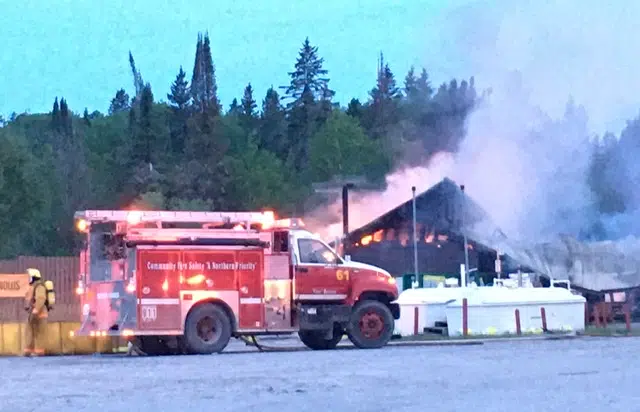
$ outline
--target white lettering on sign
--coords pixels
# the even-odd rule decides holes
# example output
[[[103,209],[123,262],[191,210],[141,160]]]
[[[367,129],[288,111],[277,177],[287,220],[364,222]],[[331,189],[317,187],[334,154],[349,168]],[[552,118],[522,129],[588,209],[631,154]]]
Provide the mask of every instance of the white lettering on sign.
[[[207,269],[212,270],[248,270],[252,271],[256,269],[257,265],[256,263],[243,263],[235,262],[231,263],[223,262],[206,262],[207,266]]]
[[[141,317],[143,322],[152,322],[156,320],[157,318],[157,307],[155,306],[142,306],[140,310],[141,312]]]
[[[257,263],[249,262],[216,262],[210,261],[198,262],[190,261],[188,262],[147,262],[147,269],[153,271],[165,271],[188,270],[202,271],[207,270],[222,271],[235,270],[254,271],[257,267]]]
[[[147,269],[150,270],[171,271],[175,271],[176,269],[176,264],[172,262],[163,263],[151,262],[147,262]]]

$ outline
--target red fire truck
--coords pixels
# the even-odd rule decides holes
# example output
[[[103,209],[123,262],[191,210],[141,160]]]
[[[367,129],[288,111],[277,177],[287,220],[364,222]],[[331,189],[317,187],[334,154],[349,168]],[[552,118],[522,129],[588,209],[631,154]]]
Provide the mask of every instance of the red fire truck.
[[[123,336],[147,354],[187,353],[205,354],[223,351],[232,336],[237,338],[298,333],[302,342],[311,349],[334,349],[345,333],[358,348],[379,348],[387,344],[393,333],[395,319],[399,319],[398,292],[395,279],[383,269],[342,258],[318,236],[303,228],[303,222],[295,219],[275,219],[274,212],[201,212],[179,211],[90,210],[75,212],[76,226],[83,235],[86,245],[80,255],[80,268],[77,292],[81,299],[82,323],[75,336]]]

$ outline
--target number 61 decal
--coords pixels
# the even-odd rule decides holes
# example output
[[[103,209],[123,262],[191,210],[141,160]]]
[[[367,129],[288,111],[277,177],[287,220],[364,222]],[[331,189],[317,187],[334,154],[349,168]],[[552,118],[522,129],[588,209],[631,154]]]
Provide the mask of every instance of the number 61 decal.
[[[349,276],[350,274],[348,270],[337,270],[336,272],[336,276],[337,280],[341,281],[343,280],[347,281],[349,280]]]

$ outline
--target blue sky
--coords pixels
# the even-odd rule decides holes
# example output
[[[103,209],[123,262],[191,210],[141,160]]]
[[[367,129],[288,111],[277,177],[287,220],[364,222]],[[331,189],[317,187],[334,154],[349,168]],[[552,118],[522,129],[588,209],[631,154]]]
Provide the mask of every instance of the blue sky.
[[[640,85],[637,79],[640,63],[627,48],[637,31],[640,1],[621,0],[612,5],[596,0],[566,0],[559,2],[524,0],[355,0],[348,1],[220,0],[208,2],[180,0],[56,0],[24,0],[20,2],[2,2],[0,32],[4,47],[0,56],[0,114],[49,111],[55,96],[65,96],[72,110],[106,110],[117,89],[123,87],[132,94],[132,80],[127,57],[130,49],[145,80],[151,82],[156,99],[164,99],[181,64],[190,77],[198,31],[209,30],[220,95],[226,108],[250,80],[260,100],[269,86],[285,85],[302,41],[307,35],[325,59],[337,100],[344,105],[352,95],[363,99],[374,83],[378,53],[382,51],[400,81],[411,65],[427,67],[435,84],[452,79],[475,75],[479,87],[499,87],[504,70],[520,69],[536,103],[551,112],[560,112],[570,93],[587,107],[594,132],[600,132],[605,128],[619,131],[625,120],[638,114]]]
[[[131,50],[144,79],[151,83],[156,99],[164,98],[181,64],[191,74],[198,31],[209,31],[221,98],[226,108],[234,97],[239,97],[245,85],[251,81],[260,99],[271,84],[277,86],[287,84],[287,74],[293,67],[298,49],[306,36],[317,46],[326,63],[338,101],[345,104],[350,96],[364,97],[374,82],[378,53],[382,50],[398,77],[403,77],[410,65],[426,65],[438,82],[455,75],[469,75],[462,68],[432,56],[441,45],[437,29],[429,22],[440,18],[450,9],[452,2],[445,9],[438,0],[411,0],[399,1],[369,0],[347,2],[334,0],[316,1],[280,1],[217,0],[213,2],[168,0],[56,1],[28,0],[3,4],[0,31],[4,49],[0,59],[2,74],[0,81],[0,113],[28,110],[34,112],[49,111],[54,97],[64,95],[73,111],[81,112],[85,107],[105,111],[116,90],[122,86],[132,94],[132,82],[127,53]]]

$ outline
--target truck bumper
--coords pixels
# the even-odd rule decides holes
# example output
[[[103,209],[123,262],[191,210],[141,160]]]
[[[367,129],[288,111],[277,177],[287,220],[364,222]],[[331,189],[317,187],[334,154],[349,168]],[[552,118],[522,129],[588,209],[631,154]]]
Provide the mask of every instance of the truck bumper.
[[[178,336],[183,334],[183,331],[177,330],[159,330],[145,331],[128,329],[118,330],[84,330],[80,329],[70,333],[72,337],[76,336],[81,337],[81,336],[96,337],[124,337],[122,338],[130,339],[136,336]]]

